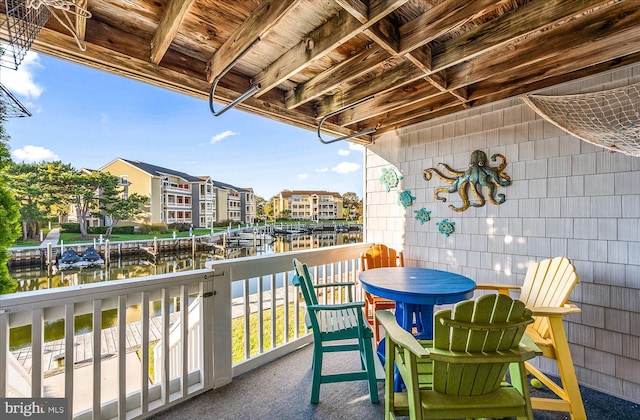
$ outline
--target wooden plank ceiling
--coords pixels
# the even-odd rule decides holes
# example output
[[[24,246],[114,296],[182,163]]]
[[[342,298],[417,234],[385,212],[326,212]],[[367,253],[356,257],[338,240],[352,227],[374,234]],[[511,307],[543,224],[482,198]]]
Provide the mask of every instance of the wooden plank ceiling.
[[[77,30],[87,47],[82,52],[69,32],[53,17],[40,32],[31,49],[208,100],[213,80],[229,67],[215,89],[216,110],[255,85],[262,88],[237,108],[315,131],[321,118],[334,113],[322,126],[325,139],[375,128],[376,134],[636,62],[640,59],[640,4],[639,0],[614,1],[592,0],[180,0],[83,0],[92,17],[76,21]],[[367,134],[353,139],[367,145],[373,138]],[[69,89],[70,94],[87,94]]]

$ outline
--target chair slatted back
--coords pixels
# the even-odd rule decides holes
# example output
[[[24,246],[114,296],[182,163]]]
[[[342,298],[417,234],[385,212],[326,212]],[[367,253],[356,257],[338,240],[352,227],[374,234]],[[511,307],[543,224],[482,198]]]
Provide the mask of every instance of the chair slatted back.
[[[307,266],[296,258],[293,261],[295,272],[294,278],[292,280],[293,285],[300,287],[306,304],[309,305],[314,305],[318,304],[318,300],[315,291]]]
[[[460,357],[450,361],[440,360],[433,356],[434,390],[444,394],[472,396],[483,395],[494,391],[500,387],[506,371],[510,363],[499,359],[511,349],[517,349],[527,326],[533,322],[531,311],[525,307],[524,303],[504,295],[483,295],[475,301],[465,301],[455,305],[453,310],[444,310],[436,313],[434,321],[434,348],[462,354],[468,354],[470,358]],[[495,357],[496,363],[479,362],[472,357],[474,354],[480,358]]]
[[[528,307],[561,307],[566,304],[571,293],[574,288],[579,281],[575,268],[569,259],[565,257],[556,257],[556,258],[544,260],[530,265],[527,271],[519,299],[525,303]],[[534,324],[529,327],[534,330],[543,338],[547,338],[550,333],[548,318],[544,317],[536,317]]]
[[[361,256],[361,263],[364,270],[375,268],[388,267],[404,267],[404,262],[403,253],[395,251],[394,249],[382,244],[375,244],[364,253]]]
[[[308,269],[307,265],[297,259],[293,259],[294,270],[295,272],[292,282],[293,285],[299,287],[302,293],[305,303],[307,307],[318,304],[318,300]],[[307,311],[305,318],[306,327],[314,330],[314,333],[320,331],[320,324],[314,311]]]

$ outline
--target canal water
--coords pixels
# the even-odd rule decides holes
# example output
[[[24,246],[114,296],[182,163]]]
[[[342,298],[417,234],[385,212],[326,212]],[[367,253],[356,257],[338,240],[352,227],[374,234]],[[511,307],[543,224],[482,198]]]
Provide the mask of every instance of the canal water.
[[[216,259],[214,252],[200,251],[193,255],[190,251],[162,254],[155,261],[141,257],[113,260],[108,267],[65,270],[49,273],[47,269],[39,266],[10,269],[10,276],[19,283],[17,292],[23,292],[91,283],[149,276],[205,268],[205,263]],[[227,249],[227,258],[239,258],[258,255],[262,255],[362,242],[362,234],[358,232],[340,233],[323,233],[300,235],[289,235],[277,237],[272,243],[254,247],[235,247]],[[14,350],[31,344],[31,325],[10,329],[10,347]],[[45,341],[56,340],[64,337],[64,319],[45,323]],[[74,329],[77,334],[90,332],[92,328],[92,314],[75,316]],[[117,310],[102,311],[102,329],[117,325]],[[127,307],[126,322],[134,322],[141,318],[138,304]],[[232,286],[232,297],[243,296],[243,282],[235,282]],[[249,293],[256,293],[258,289],[258,278],[250,281]],[[152,302],[150,310],[155,313],[160,311],[160,302]],[[263,290],[270,290],[270,280],[263,281]],[[280,276],[276,278],[276,287],[282,287],[283,278]]]
[[[217,259],[213,251],[200,251],[193,255],[191,251],[160,254],[156,260],[142,256],[117,259],[113,259],[108,267],[100,267],[55,271],[49,273],[47,269],[39,265],[22,267],[10,268],[10,275],[18,284],[17,292],[22,292],[107,281],[111,281],[177,272],[205,268],[205,263]],[[227,258],[239,258],[257,255],[262,255],[287,252],[295,250],[318,248],[346,244],[362,242],[362,234],[358,232],[340,233],[326,233],[278,236],[273,242],[259,246],[231,247],[227,249]]]

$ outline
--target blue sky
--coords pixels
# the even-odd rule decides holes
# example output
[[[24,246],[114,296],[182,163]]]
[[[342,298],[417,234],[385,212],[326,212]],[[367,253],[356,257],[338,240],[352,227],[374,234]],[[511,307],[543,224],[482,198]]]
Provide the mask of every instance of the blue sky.
[[[98,169],[118,157],[140,161],[184,172],[194,176],[207,175],[219,181],[242,187],[253,187],[256,194],[267,199],[285,189],[325,190],[343,193],[351,191],[362,197],[362,177],[363,147],[344,141],[326,145],[319,142],[315,132],[291,126],[241,111],[232,110],[219,117],[213,117],[206,101],[44,55],[29,52],[17,71],[0,68],[0,82],[18,98],[34,116],[23,118],[10,118],[5,123],[13,160],[19,162],[35,162],[59,160],[76,168]]]

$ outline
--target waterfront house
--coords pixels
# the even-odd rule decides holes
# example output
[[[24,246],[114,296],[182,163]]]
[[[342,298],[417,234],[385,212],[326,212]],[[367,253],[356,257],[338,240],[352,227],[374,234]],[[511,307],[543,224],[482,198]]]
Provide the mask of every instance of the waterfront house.
[[[86,3],[91,16],[74,17],[81,50],[67,30],[52,19],[39,32],[31,49],[193,96],[309,129],[309,137],[299,141],[332,141],[337,137],[364,145],[364,233],[366,243],[382,242],[404,251],[405,265],[438,268],[464,274],[480,282],[522,284],[528,263],[563,254],[575,263],[581,282],[570,297],[583,311],[567,317],[565,324],[579,383],[640,404],[640,203],[640,146],[637,141],[637,92],[640,79],[640,10],[637,1],[451,0],[296,0],[188,1],[180,2],[92,0]],[[99,319],[102,307],[123,309],[130,301],[148,308],[151,299],[169,308],[170,299],[192,293],[201,297],[203,313],[199,346],[200,370],[190,372],[185,356],[181,376],[163,377],[159,383],[128,397],[125,380],[126,364],[120,363],[117,396],[105,402],[100,397],[101,361],[94,357],[91,411],[120,416],[152,413],[232,381],[234,377],[298,348],[309,336],[286,337],[281,344],[272,333],[254,354],[247,343],[241,361],[233,361],[230,353],[232,308],[265,310],[276,301],[262,293],[237,305],[229,300],[231,284],[240,282],[249,291],[249,279],[264,276],[267,282],[291,271],[289,256],[213,264],[210,272],[155,278],[142,284],[109,282],[91,288],[91,297],[77,290],[56,292],[56,303],[38,296],[1,298],[8,311],[0,314],[0,339],[10,327],[34,323],[34,356],[42,349],[39,329],[45,319],[89,312]],[[296,255],[316,267],[335,267],[335,275],[355,277],[353,265],[366,244]],[[473,182],[487,165],[496,182],[512,182],[496,187],[495,204],[460,190],[467,181]],[[529,106],[534,92],[564,105],[556,118],[578,117],[572,128]],[[598,145],[580,138],[591,138],[595,130],[577,131],[596,119],[612,137]],[[37,360],[31,378],[31,395],[42,395],[42,360]],[[163,311],[163,354],[170,354],[169,310]],[[594,94],[595,106],[562,96]],[[633,107],[630,113],[603,111],[625,102]],[[186,318],[171,333],[190,337]],[[431,169],[444,170],[451,167],[450,180],[441,180]],[[74,385],[72,369],[65,369],[67,390]],[[210,101],[210,108],[220,119],[223,108]],[[185,339],[181,341],[183,354],[194,347]],[[479,192],[488,200],[490,180]],[[539,361],[541,370],[553,372],[554,367]],[[5,377],[0,374],[0,390],[8,389]],[[6,347],[0,349],[0,360],[8,359]],[[95,352],[101,350],[100,340],[92,341]],[[163,357],[167,373],[172,360]]]

